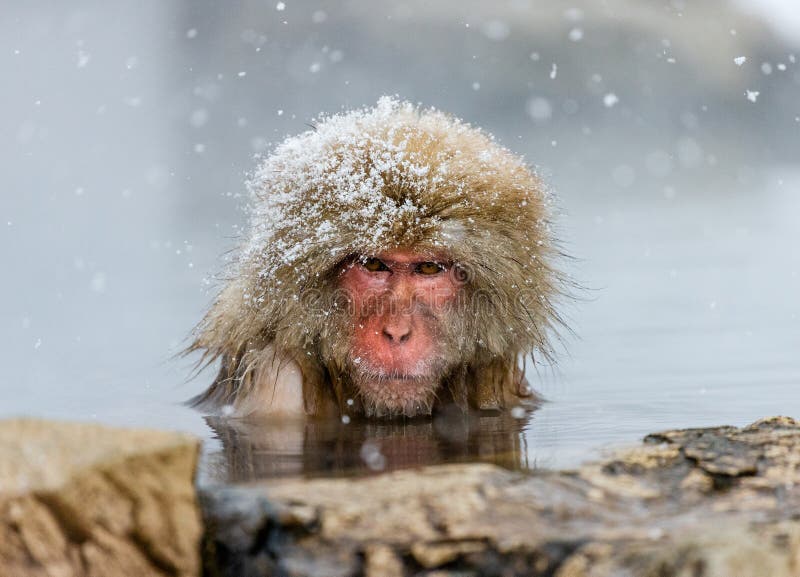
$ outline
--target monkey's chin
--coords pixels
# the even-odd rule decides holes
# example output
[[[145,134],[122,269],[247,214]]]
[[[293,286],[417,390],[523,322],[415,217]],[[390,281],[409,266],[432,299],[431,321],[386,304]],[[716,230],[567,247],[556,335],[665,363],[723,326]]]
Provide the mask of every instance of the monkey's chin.
[[[389,376],[356,374],[354,381],[363,402],[365,416],[370,417],[382,418],[391,417],[413,417],[431,415],[440,379],[432,376],[420,377]]]

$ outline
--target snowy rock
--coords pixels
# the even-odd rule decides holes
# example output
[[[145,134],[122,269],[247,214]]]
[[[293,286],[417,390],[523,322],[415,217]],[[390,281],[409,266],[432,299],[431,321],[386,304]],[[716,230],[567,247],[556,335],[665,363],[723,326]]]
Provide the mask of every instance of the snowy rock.
[[[183,434],[109,428],[97,425],[19,419],[0,422],[0,574],[17,577],[140,576],[188,577],[200,574],[199,543],[202,532],[193,483],[198,453],[198,441]]]

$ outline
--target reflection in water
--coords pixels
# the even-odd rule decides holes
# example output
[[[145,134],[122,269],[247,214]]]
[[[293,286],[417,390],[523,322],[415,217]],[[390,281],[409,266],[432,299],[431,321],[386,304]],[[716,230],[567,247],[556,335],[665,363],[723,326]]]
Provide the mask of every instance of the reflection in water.
[[[531,411],[465,413],[454,407],[445,409],[432,418],[388,421],[361,420],[344,423],[337,419],[280,421],[228,419],[208,416],[207,421],[222,442],[222,454],[209,456],[222,468],[214,476],[217,481],[237,482],[294,475],[315,476],[349,476],[453,462],[486,462],[517,470],[528,468],[523,430],[531,418]]]

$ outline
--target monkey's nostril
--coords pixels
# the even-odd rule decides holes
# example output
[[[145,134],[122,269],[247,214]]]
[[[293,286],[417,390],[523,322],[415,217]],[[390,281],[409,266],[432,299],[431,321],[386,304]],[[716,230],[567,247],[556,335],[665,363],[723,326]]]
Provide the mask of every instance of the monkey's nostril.
[[[402,326],[385,326],[382,330],[383,336],[389,341],[393,343],[405,343],[410,338],[411,332],[410,327]]]

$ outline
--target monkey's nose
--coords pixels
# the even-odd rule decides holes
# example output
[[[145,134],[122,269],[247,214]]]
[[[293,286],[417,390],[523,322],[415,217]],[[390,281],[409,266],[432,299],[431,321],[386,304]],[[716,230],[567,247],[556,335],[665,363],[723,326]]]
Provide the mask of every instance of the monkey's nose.
[[[410,338],[411,332],[411,324],[404,321],[402,322],[397,322],[387,323],[383,326],[382,333],[384,337],[390,342],[395,344],[404,343]]]

